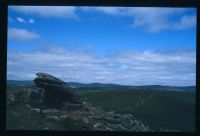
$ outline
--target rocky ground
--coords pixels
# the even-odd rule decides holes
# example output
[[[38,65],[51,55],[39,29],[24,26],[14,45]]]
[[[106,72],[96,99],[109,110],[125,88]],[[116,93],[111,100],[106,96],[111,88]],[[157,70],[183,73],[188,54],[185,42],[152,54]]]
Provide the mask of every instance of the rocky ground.
[[[56,124],[57,124],[68,121],[71,124],[68,124],[66,130],[70,130],[70,129],[74,130],[79,129],[84,130],[88,130],[111,131],[137,131],[135,132],[142,131],[153,131],[149,127],[144,125],[141,121],[135,118],[134,115],[128,113],[126,114],[121,114],[117,113],[114,111],[105,111],[98,107],[84,100],[80,103],[79,104],[69,103],[66,102],[63,107],[59,108],[55,108],[42,105],[41,99],[37,99],[32,95],[33,98],[30,97],[31,94],[35,94],[31,92],[37,92],[38,88],[36,87],[19,87],[20,91],[13,90],[14,88],[13,89],[9,88],[7,94],[7,105],[10,106],[25,105],[26,109],[32,114],[26,115],[28,116],[33,115],[33,114],[39,116],[41,120],[42,119],[50,121],[52,121]],[[42,129],[47,130],[52,129],[47,126],[43,126]],[[26,126],[23,126],[23,129],[26,129]],[[75,127],[79,125],[77,128]]]
[[[51,75],[44,73],[36,73],[37,76],[34,80],[36,86],[28,87],[14,87],[8,88],[7,93],[7,107],[15,105],[15,107],[21,105],[25,105],[27,111],[26,113],[22,112],[28,116],[34,115],[43,120],[43,119],[48,121],[53,121],[58,124],[64,122],[66,130],[74,129],[89,130],[115,131],[153,131],[149,127],[144,125],[141,121],[137,119],[131,114],[123,114],[115,113],[115,111],[105,111],[98,107],[86,101],[86,99],[81,99],[69,85],[63,81]],[[18,110],[19,113],[15,112],[14,116],[17,114],[19,118],[21,110]],[[43,126],[43,129],[54,129],[46,127],[48,126]],[[12,108],[9,108],[9,109],[12,114]],[[22,128],[26,129],[26,126],[22,126]]]
[[[36,108],[32,108],[28,105],[26,106],[30,108],[30,110],[38,113],[43,114],[46,119],[53,120],[58,122],[64,120],[68,118],[75,120],[82,120],[89,127],[85,129],[91,130],[95,130],[120,131],[151,131],[151,129],[143,124],[142,122],[136,119],[133,115],[129,114],[120,114],[113,112],[115,111],[108,112],[104,111],[99,108],[95,107],[92,104],[85,102],[82,104],[66,104],[66,107],[63,108],[59,110],[58,109],[48,108],[42,109]]]

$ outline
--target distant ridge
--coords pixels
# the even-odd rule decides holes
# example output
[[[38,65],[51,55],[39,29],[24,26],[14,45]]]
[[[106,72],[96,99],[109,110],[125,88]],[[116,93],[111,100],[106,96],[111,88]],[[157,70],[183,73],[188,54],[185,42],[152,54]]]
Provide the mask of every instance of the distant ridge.
[[[196,86],[182,86],[184,87],[171,86],[153,85],[136,86],[124,85],[112,84],[94,83],[87,84],[83,83],[73,82],[67,82],[67,84],[68,84],[74,88],[76,88],[82,90],[102,90],[119,89],[135,89],[152,90],[157,90],[170,91],[187,92],[195,92],[196,88]],[[16,80],[7,80],[7,84],[10,86],[31,86],[35,85],[33,81],[31,80],[18,81]]]
[[[147,89],[158,90],[162,90],[166,91],[164,90],[169,91],[182,91],[191,92],[195,92],[196,88],[196,86],[185,86],[181,87],[173,86],[168,86],[154,85],[149,85],[145,86],[135,86],[135,88],[142,89]]]
[[[7,85],[16,86],[33,86],[34,84],[35,83],[31,80],[25,80],[21,81],[15,80],[7,80]]]
[[[77,88],[84,89],[91,89],[89,90],[94,89],[95,91],[95,89],[99,90],[100,89],[104,90],[113,89],[138,89],[151,90],[155,90],[172,91],[177,91],[182,92],[180,91],[189,92],[195,92],[196,88],[196,86],[185,86],[181,87],[171,86],[153,85],[136,86],[122,85],[114,84],[110,84],[94,83],[88,84],[73,82],[69,82],[68,84]]]

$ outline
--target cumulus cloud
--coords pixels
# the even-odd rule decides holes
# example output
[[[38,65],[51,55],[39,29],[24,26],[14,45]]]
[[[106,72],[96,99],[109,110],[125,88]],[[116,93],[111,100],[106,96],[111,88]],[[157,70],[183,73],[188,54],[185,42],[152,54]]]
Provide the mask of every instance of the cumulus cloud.
[[[131,13],[133,16],[133,22],[132,26],[144,29],[145,31],[152,32],[157,32],[168,29],[174,30],[178,28],[176,27],[179,27],[181,21],[183,20],[182,16],[186,15],[188,10],[181,8],[136,8],[132,10]],[[190,20],[192,25],[185,27],[186,23],[184,21],[182,24],[183,28],[182,26],[179,30],[192,28],[193,27],[195,26],[195,20]],[[174,20],[173,17],[176,17],[177,19],[178,20]],[[179,17],[180,16],[182,17]]]
[[[36,15],[44,17],[49,17],[66,18],[75,18],[77,17],[75,13],[75,7],[71,6],[63,7],[65,6],[59,6],[61,7],[55,6],[9,6],[10,9],[14,11],[28,15]]]
[[[169,52],[153,51],[145,50],[147,51],[128,51],[120,52],[115,54],[104,56],[96,56],[95,54],[78,51],[69,51],[65,49],[59,48],[54,47],[47,50],[30,52],[8,52],[8,69],[7,73],[8,79],[23,80],[33,80],[36,72],[46,72],[54,75],[68,82],[72,81],[76,82],[89,83],[95,82],[106,83],[110,83],[130,85],[148,85],[152,84],[167,85],[174,85],[178,86],[187,85],[195,85],[195,80],[196,74],[195,70],[196,64],[196,56],[194,51],[173,51]]]
[[[66,7],[62,6],[61,7],[57,6],[10,6],[9,8],[17,12],[29,15],[38,15],[44,17],[70,18],[77,18],[78,16],[77,10],[80,10],[84,12],[100,12],[108,15],[124,17],[131,17],[133,20],[131,24],[130,25],[134,28],[139,28],[145,30],[143,31],[152,32],[157,32],[168,29],[169,30],[178,30],[189,29],[196,26],[196,16],[194,15],[189,14],[190,9],[182,8],[173,8],[143,7],[78,7],[70,6]],[[177,20],[172,19],[177,16]]]
[[[37,39],[39,38],[39,34],[38,34],[34,32],[29,31],[25,29],[12,28],[8,28],[8,38],[12,40],[24,41],[28,41],[32,40]]]
[[[196,25],[196,16],[186,15],[185,15],[181,18],[180,22],[173,24],[173,28],[176,29],[187,29],[192,27]]]
[[[94,11],[101,12],[108,15],[126,17],[132,17],[134,22],[130,25],[134,28],[140,28],[148,32],[157,32],[168,29],[175,30],[189,29],[190,28],[195,27],[196,23],[196,16],[194,15],[188,15],[188,9],[180,8],[162,8],[144,7],[87,7],[84,9],[85,8],[81,8],[86,11]],[[172,18],[177,16],[178,20],[173,20]]]
[[[95,11],[101,12],[106,14],[111,15],[120,16],[118,15],[124,16],[128,16],[130,15],[129,10],[130,12],[130,8],[124,7],[80,7],[80,10],[87,11],[87,12],[90,11],[88,12]]]

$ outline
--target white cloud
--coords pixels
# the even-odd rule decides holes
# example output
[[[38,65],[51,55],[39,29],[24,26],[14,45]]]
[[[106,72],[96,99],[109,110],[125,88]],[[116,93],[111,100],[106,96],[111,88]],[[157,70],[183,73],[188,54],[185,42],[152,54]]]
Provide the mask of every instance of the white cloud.
[[[133,24],[134,27],[139,27],[144,29],[149,32],[158,32],[162,30],[169,29],[175,30],[180,29],[178,30],[193,28],[191,27],[195,27],[196,23],[195,21],[197,17],[193,16],[190,18],[188,17],[191,17],[187,15],[187,11],[186,9],[174,8],[151,8],[139,9],[139,8],[133,10],[133,15],[134,19]],[[173,20],[172,18],[174,17],[177,16],[178,20]],[[178,16],[182,16],[180,17],[178,19]],[[189,19],[191,20],[188,20]]]
[[[187,29],[192,27],[196,25],[196,16],[190,16],[192,15],[188,16],[190,15],[185,15],[181,18],[180,22],[173,24],[173,28],[176,29]]]
[[[32,24],[36,21],[34,19],[30,19],[27,21],[31,24]]]
[[[44,17],[50,17],[67,18],[75,18],[77,17],[75,13],[75,7],[71,6],[64,7],[62,6],[63,7],[53,6],[12,6],[8,7],[12,10],[13,10],[17,12],[29,15],[36,15]]]
[[[73,81],[77,82],[90,83],[95,82],[120,84],[139,85],[157,84],[164,85],[195,85],[195,78],[196,74],[195,70],[196,64],[196,57],[195,52],[191,51],[177,51],[167,52],[145,51],[141,52],[137,51],[129,51],[118,53],[105,57],[97,57],[96,55],[78,51],[70,52],[66,49],[58,48],[58,49],[54,47],[44,51],[26,52],[8,52],[8,79],[27,80],[27,79],[32,80],[35,76],[35,72],[46,72],[54,75],[68,82]]]
[[[93,11],[97,11],[100,12],[110,15],[120,16],[118,15],[124,16],[122,15],[127,16],[129,16],[129,12],[130,8],[122,7],[80,7],[81,10],[86,11],[88,12],[89,10],[89,12]]]
[[[131,25],[134,28],[139,28],[144,30],[148,32],[157,32],[168,29],[169,30],[178,30],[189,29],[196,26],[196,15],[190,15],[189,12],[192,9],[180,8],[170,8],[140,7],[78,7],[70,6],[66,7],[62,6],[61,7],[57,6],[10,6],[9,8],[17,12],[29,15],[38,15],[43,17],[47,17],[68,18],[76,18],[78,17],[77,13],[77,9],[85,12],[100,12],[108,15],[124,17],[130,17],[134,20],[133,21]],[[177,20],[172,19],[176,16]]]
[[[35,20],[31,18],[26,21],[26,20],[21,17],[17,17],[16,20],[21,23],[24,23],[27,24],[25,23],[34,24]]]
[[[16,20],[21,23],[26,23],[26,22],[23,18],[19,17],[17,17]]]
[[[34,32],[29,31],[24,29],[13,28],[9,28],[8,31],[8,38],[12,40],[27,41],[28,41],[32,40],[37,39],[39,38],[39,34],[38,34]]]
[[[194,27],[196,24],[196,16],[194,15],[188,15],[188,9],[180,8],[163,8],[143,7],[93,7],[87,7],[84,9],[85,8],[81,8],[86,11],[94,11],[101,12],[105,14],[116,16],[127,17],[127,16],[133,18],[133,22],[131,26],[134,28],[140,28],[148,32],[157,32],[168,29],[174,30],[178,30],[187,29]],[[172,18],[177,16],[178,20],[173,20]]]

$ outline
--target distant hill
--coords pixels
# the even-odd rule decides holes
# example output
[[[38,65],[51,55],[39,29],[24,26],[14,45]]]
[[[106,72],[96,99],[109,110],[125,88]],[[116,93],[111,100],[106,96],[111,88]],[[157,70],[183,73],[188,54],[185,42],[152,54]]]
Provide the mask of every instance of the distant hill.
[[[19,80],[7,80],[7,85],[12,86],[33,86],[34,84],[35,83],[31,80],[17,81]]]
[[[92,83],[88,84],[75,82],[66,82],[72,87],[81,90],[104,90],[121,89],[136,89],[151,90],[155,90],[172,91],[178,91],[191,92],[195,92],[196,88],[196,86],[186,86],[182,87],[170,86],[152,85],[138,86],[120,85],[116,84],[110,84],[96,83]],[[33,81],[31,80],[18,81],[16,80],[7,80],[7,84],[10,86],[31,86],[35,85]]]
[[[109,84],[95,83],[86,84],[82,83],[72,82],[67,83],[71,86],[76,87],[74,88],[87,89],[92,89],[96,90],[97,88],[97,90],[102,89],[100,90],[104,89],[103,90],[107,89],[111,89],[114,88],[112,89],[119,88],[127,88],[130,86],[121,85],[113,84]]]
[[[146,86],[135,86],[132,88],[139,89],[145,89],[158,90],[173,91],[182,91],[191,92],[195,92],[196,88],[196,86],[188,86],[180,87],[172,86],[168,86],[154,85],[148,85]]]
[[[71,82],[67,83],[75,88],[77,88],[83,90],[103,90],[120,89],[136,89],[151,90],[155,90],[172,91],[180,91],[191,92],[195,92],[196,88],[196,86],[186,86],[182,87],[170,86],[152,85],[138,86],[119,85],[115,84],[110,84],[94,83],[88,84],[73,82]]]

